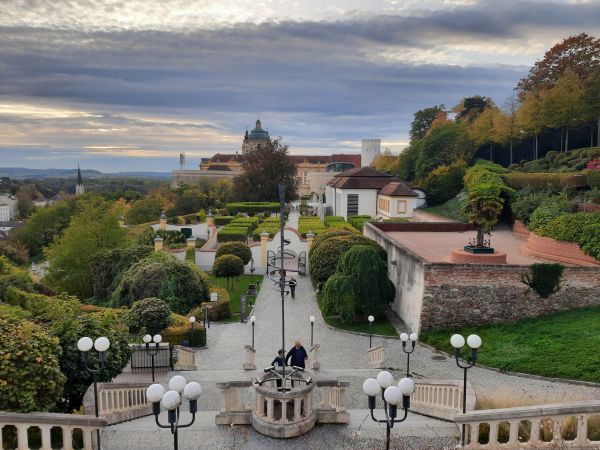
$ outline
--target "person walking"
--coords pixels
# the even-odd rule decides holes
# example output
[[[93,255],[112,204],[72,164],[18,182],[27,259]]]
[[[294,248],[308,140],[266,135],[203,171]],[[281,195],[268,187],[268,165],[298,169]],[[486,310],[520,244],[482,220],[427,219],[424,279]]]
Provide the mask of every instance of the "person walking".
[[[295,292],[297,284],[297,281],[292,277],[289,282],[289,285],[292,299],[295,299]]]
[[[285,359],[286,363],[291,359],[291,363],[289,365],[298,367],[305,368],[305,362],[308,357],[308,355],[305,349],[301,344],[301,340],[295,340],[295,346],[291,348],[287,354]]]
[[[286,361],[284,358],[284,350],[282,349],[278,351],[278,356],[274,358],[274,359],[271,364],[271,366],[279,367],[283,367],[286,363]]]

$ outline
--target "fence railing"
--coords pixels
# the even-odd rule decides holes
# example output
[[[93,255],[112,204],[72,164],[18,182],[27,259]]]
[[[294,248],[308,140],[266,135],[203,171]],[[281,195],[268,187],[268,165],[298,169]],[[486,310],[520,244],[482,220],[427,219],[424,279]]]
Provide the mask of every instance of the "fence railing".
[[[174,348],[174,355],[173,355],[175,362],[174,366],[174,370],[197,370],[195,359],[196,353],[194,349],[192,348],[176,345]]]
[[[52,413],[20,413],[0,412],[0,449],[9,448],[15,448],[19,450],[37,449],[50,450],[57,445],[64,450],[72,450],[77,447],[86,450],[93,450],[93,436],[98,429],[104,428],[107,424],[105,419],[87,415],[83,415]],[[7,439],[3,440],[3,429]]]
[[[350,383],[336,380],[317,380],[316,386],[322,389],[322,400],[317,406],[317,423],[349,423],[350,416],[346,409],[346,400],[345,402],[346,390]]]
[[[131,369],[133,373],[148,372],[152,371],[152,357],[146,350],[145,345],[131,345],[132,354],[131,355]],[[174,370],[174,349],[172,345],[166,344],[161,344],[154,358],[154,367],[156,371]],[[151,350],[155,352],[156,350],[152,344]]]
[[[382,368],[385,357],[385,347],[381,346],[377,346],[379,347],[374,347],[369,349],[367,353],[368,357],[369,368]]]
[[[568,448],[595,449],[600,448],[600,400],[508,408],[489,410],[480,410],[457,415],[455,420],[458,425],[465,424],[467,428],[468,443],[464,448],[471,449],[514,449],[551,448],[555,449]]]
[[[133,419],[151,414],[151,404],[147,402],[146,394],[146,390],[150,383],[98,383],[98,397],[99,415],[105,418],[109,425]],[[93,384],[87,390],[84,396],[83,403],[85,413],[90,415],[95,413],[94,405]]]
[[[456,415],[462,412],[463,386],[463,382],[458,380],[420,380],[415,382],[416,386],[415,391],[411,397],[411,410],[418,413],[437,418],[453,421]],[[467,385],[467,411],[474,410],[476,400],[474,391],[469,382]]]

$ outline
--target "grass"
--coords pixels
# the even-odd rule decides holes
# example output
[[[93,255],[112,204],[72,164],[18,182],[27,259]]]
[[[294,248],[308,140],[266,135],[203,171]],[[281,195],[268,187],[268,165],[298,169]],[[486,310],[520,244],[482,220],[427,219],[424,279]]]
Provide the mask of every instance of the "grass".
[[[448,339],[456,332],[465,336],[474,333],[480,334],[483,342],[478,354],[478,362],[485,365],[511,371],[544,376],[596,382],[600,382],[600,359],[597,355],[600,344],[600,307],[573,310],[533,319],[528,319],[513,323],[480,327],[469,327],[428,331],[422,331],[420,337],[422,341],[447,352],[453,352]]]
[[[326,323],[332,327],[348,331],[359,332],[369,334],[369,323],[343,323],[340,319],[332,317],[324,317]],[[374,321],[372,331],[373,335],[392,336],[398,336],[398,335],[394,327],[387,317],[385,316]]]
[[[263,278],[257,275],[253,276],[244,274],[233,279],[233,287],[229,289],[231,311],[232,313],[231,317],[224,322],[235,322],[240,320],[240,298],[248,291],[248,286],[252,281],[257,282]],[[227,278],[222,278],[212,277],[212,281],[214,285],[227,289]],[[247,313],[250,312],[251,307],[249,304],[247,308]]]

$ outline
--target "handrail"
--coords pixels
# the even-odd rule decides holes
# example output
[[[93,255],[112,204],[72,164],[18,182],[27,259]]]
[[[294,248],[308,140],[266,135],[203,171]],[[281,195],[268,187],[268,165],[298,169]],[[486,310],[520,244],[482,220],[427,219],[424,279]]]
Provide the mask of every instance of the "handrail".
[[[415,382],[416,386],[415,392],[411,395],[411,411],[425,415],[445,420],[453,421],[458,413],[462,413],[463,381],[459,380],[420,380]],[[474,410],[476,400],[475,393],[470,383],[467,383],[467,411]]]
[[[98,383],[98,403],[100,416],[104,417],[109,425],[126,421],[145,416],[151,414],[151,406],[146,397],[146,390],[150,383]],[[94,405],[93,384],[87,390],[84,396],[83,402],[84,410],[87,414],[94,414]]]

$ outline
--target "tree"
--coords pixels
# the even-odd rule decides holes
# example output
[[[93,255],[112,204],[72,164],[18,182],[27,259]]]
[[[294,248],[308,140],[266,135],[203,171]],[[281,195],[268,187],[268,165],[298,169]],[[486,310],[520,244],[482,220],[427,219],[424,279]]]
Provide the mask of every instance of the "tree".
[[[583,100],[586,117],[591,123],[591,138],[590,147],[593,147],[593,125],[595,121],[597,124],[597,145],[600,146],[600,68],[592,73],[586,80],[584,83],[584,87]]]
[[[542,59],[537,61],[530,70],[528,75],[519,81],[516,89],[521,100],[525,99],[528,94],[545,90],[552,88],[569,67],[580,80],[584,80],[592,73],[600,68],[600,40],[586,34],[582,33],[576,36],[568,37],[548,50]]]
[[[248,264],[252,257],[252,253],[250,249],[247,245],[242,242],[237,241],[233,241],[220,244],[215,255],[215,259],[221,256],[230,254],[238,256],[242,260],[244,265]]]
[[[168,211],[168,216],[175,216],[196,213],[201,209],[209,207],[208,195],[201,192],[197,189],[188,189],[177,197],[174,207]]]
[[[509,143],[509,162],[512,166],[514,160],[513,155],[513,144],[518,132],[518,123],[517,112],[519,107],[519,103],[516,95],[511,95],[507,100],[504,106],[504,113],[506,117],[506,130],[507,136]]]
[[[414,113],[409,134],[411,141],[415,141],[423,138],[427,134],[433,122],[441,112],[445,114],[445,106],[441,104],[438,105],[422,109]]]
[[[257,149],[246,154],[242,163],[243,173],[234,179],[233,189],[237,199],[247,201],[273,201],[278,200],[278,184],[283,183],[286,187],[286,202],[297,198],[297,191],[298,183],[296,166],[288,155],[288,147],[281,144],[280,139],[270,140],[267,144],[259,145]]]
[[[583,99],[584,92],[580,80],[573,70],[567,69],[564,73],[558,80],[553,88],[550,89],[545,97],[543,109],[546,124],[552,127],[560,127],[566,130],[564,150],[568,152],[569,144],[569,130],[582,121],[584,108]],[[561,141],[561,149],[563,147]]]
[[[134,202],[131,208],[127,211],[126,218],[128,224],[139,224],[157,221],[161,213],[162,209],[161,205],[156,197],[149,195],[142,199]]]
[[[500,196],[501,191],[497,186],[485,183],[474,187],[468,191],[468,202],[465,208],[465,212],[470,223],[476,226],[477,230],[477,234],[476,247],[484,247],[484,232],[489,232],[492,226],[496,224],[503,207],[504,200]]]
[[[389,172],[393,165],[397,163],[398,157],[392,154],[390,149],[386,148],[382,153],[374,158],[371,164],[371,166],[378,170]]]
[[[466,97],[451,110],[457,114],[456,119],[470,123],[474,121],[477,117],[480,114],[487,108],[493,105],[492,99],[488,97],[477,95],[470,97]]]
[[[439,111],[436,116],[431,125],[427,134],[433,130],[442,126],[452,124],[452,120],[449,119],[446,111]]]
[[[169,307],[166,302],[161,299],[153,297],[154,298],[147,298],[134,302],[131,308],[126,315],[125,320],[130,332],[135,333],[145,332],[151,335],[155,335],[169,326],[171,321],[171,313]]]
[[[50,265],[46,279],[50,285],[71,294],[76,295],[83,299],[91,297],[93,293],[93,286],[90,269],[93,256],[102,251],[116,248],[124,243],[126,235],[126,230],[118,226],[117,215],[111,202],[107,202],[98,197],[90,197],[78,204],[78,211],[73,217],[63,236],[53,243],[46,251]]]
[[[227,278],[227,287],[229,291],[229,283],[232,278],[240,276],[244,273],[244,263],[240,257],[232,254],[226,254],[228,255],[223,255],[215,259],[212,269],[213,275],[219,278]]]
[[[23,186],[15,195],[18,201],[18,211],[20,219],[24,219],[28,218],[31,213],[35,210],[35,206],[33,205],[31,193],[26,190]]]
[[[423,182],[422,186],[427,194],[427,199],[428,205],[432,206],[444,203],[453,198],[463,189],[463,180],[467,164],[463,161],[459,161],[448,166],[439,166],[429,173]]]
[[[517,121],[520,126],[528,135],[533,136],[533,159],[538,159],[539,155],[538,137],[545,125],[543,110],[544,100],[543,94],[537,91],[534,91],[527,94],[517,112]]]
[[[471,123],[470,130],[470,134],[477,146],[489,145],[489,158],[493,163],[493,144],[502,145],[507,139],[507,119],[499,109],[495,106],[489,106]]]

